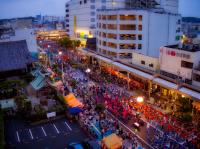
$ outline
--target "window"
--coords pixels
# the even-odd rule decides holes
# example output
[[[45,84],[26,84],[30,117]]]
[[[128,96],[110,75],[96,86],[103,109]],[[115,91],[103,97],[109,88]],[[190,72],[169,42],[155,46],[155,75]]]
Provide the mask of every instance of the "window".
[[[106,9],[106,6],[104,5],[103,4],[102,9]]]
[[[84,4],[88,3],[87,2],[87,0],[84,0]]]
[[[152,63],[148,65],[150,66],[148,67],[152,67],[152,69],[154,65]]]
[[[136,20],[136,16],[134,15],[120,15],[120,20]]]
[[[141,31],[142,31],[142,25],[138,25],[138,30]]]
[[[136,30],[136,25],[120,25],[120,30]]]
[[[142,44],[138,44],[138,49],[142,49]]]
[[[138,40],[142,40],[142,35],[138,35]]]
[[[193,80],[200,82],[200,75],[196,74],[193,74]]]
[[[139,21],[142,21],[142,15],[139,15],[138,17]]]
[[[95,3],[95,0],[90,0],[91,3]]]
[[[95,22],[95,18],[91,18],[90,20],[91,22]]]
[[[91,16],[95,16],[95,12],[92,11],[91,14]]]
[[[91,9],[95,9],[95,5],[91,5],[90,7]]]
[[[142,59],[141,64],[145,65],[145,60],[144,62]]]
[[[80,1],[80,6],[82,3],[82,1]]]
[[[181,67],[183,67],[191,69],[193,68],[193,63],[185,61],[181,61]]]
[[[117,25],[115,24],[107,24],[107,29],[113,29],[111,30],[116,29],[117,29]]]
[[[107,18],[109,20],[116,20],[117,19],[117,15],[108,15]]]

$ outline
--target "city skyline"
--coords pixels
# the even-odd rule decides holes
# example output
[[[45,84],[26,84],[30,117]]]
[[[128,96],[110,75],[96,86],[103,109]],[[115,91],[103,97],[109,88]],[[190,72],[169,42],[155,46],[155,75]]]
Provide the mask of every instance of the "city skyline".
[[[41,1],[37,0],[33,1],[34,0],[17,0],[19,1],[11,0],[9,1],[5,0],[1,0],[0,19],[4,19],[11,18],[19,17],[34,16],[39,14],[44,15],[61,16],[65,16],[65,2],[66,4],[67,0],[59,0],[59,2],[55,0],[45,0]],[[199,17],[200,19],[200,13],[198,10],[198,9],[200,6],[200,1],[198,0],[190,0],[190,2],[187,0],[180,0],[179,3],[179,12],[182,16],[193,17]],[[48,3],[48,7],[46,7],[47,5]]]

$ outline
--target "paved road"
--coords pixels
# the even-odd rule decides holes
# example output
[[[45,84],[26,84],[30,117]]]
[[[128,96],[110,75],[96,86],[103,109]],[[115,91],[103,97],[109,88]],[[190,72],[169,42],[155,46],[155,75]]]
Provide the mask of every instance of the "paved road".
[[[87,137],[77,123],[71,123],[66,120],[66,119],[63,118],[52,122],[32,126],[28,125],[23,122],[19,120],[7,120],[5,126],[5,128],[6,148],[11,149],[62,149],[66,148],[66,147],[68,143],[81,141],[87,138]]]

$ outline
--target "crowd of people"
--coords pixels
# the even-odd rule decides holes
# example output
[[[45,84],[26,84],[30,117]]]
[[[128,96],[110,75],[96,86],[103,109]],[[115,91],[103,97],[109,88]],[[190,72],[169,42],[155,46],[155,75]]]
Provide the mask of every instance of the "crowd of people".
[[[127,91],[127,79],[122,77],[118,77],[115,71],[110,70],[105,68],[103,69],[99,69],[95,66],[90,66],[91,72],[87,74],[85,71],[77,68],[73,68],[69,65],[65,63],[65,81],[70,85],[70,80],[76,80],[76,86],[71,90],[77,95],[75,96],[81,97],[82,101],[84,104],[84,112],[80,114],[80,119],[85,128],[92,134],[98,138],[104,136],[108,132],[114,132],[120,135],[125,141],[126,143],[128,139],[135,148],[139,144],[141,145],[140,141],[126,130],[126,131],[122,128],[116,120],[111,118],[104,112],[104,116],[100,116],[98,112],[95,108],[98,103],[103,103],[108,111],[118,118],[124,122],[133,121],[137,121],[141,126],[145,121],[147,124],[147,132],[146,136],[152,136],[147,138],[147,142],[155,148],[185,148],[187,147],[192,148],[196,148],[200,147],[199,142],[200,135],[196,129],[191,124],[186,127],[180,122],[172,116],[165,114],[158,110],[154,108],[150,105],[145,103],[141,104],[136,102],[135,98]],[[140,88],[145,88],[145,86],[141,86],[135,81],[129,81],[130,88],[135,89]],[[101,136],[96,135],[100,134]],[[102,123],[101,125],[100,120]]]
[[[103,96],[103,95],[106,91],[101,87],[94,84],[96,83],[91,83],[88,78],[84,75],[84,73],[79,70],[74,69],[69,66],[67,71],[66,74],[67,81],[71,82],[70,81],[71,79],[75,79],[77,81],[77,85],[74,90],[75,94],[83,99],[82,101],[84,105],[84,112],[80,113],[79,116],[79,121],[81,125],[88,132],[94,137],[100,140],[104,137],[105,137],[112,133],[115,133],[120,136],[123,140],[123,148],[136,148],[139,146],[141,146],[139,142],[135,136],[120,126],[120,124],[114,119],[110,116],[104,111],[99,112],[96,108],[97,102],[103,102],[97,99]],[[110,87],[107,91],[112,92],[117,96],[119,92],[113,92],[115,90],[114,89],[111,85]]]

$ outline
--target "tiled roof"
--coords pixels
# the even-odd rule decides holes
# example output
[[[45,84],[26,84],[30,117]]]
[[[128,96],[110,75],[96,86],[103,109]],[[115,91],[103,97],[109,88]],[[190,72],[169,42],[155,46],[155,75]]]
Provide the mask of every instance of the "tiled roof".
[[[21,40],[21,41],[3,42],[0,43],[0,72],[8,71],[13,70],[23,69],[26,68],[27,64],[30,64],[32,61],[31,57],[30,57],[27,45],[26,40]]]

